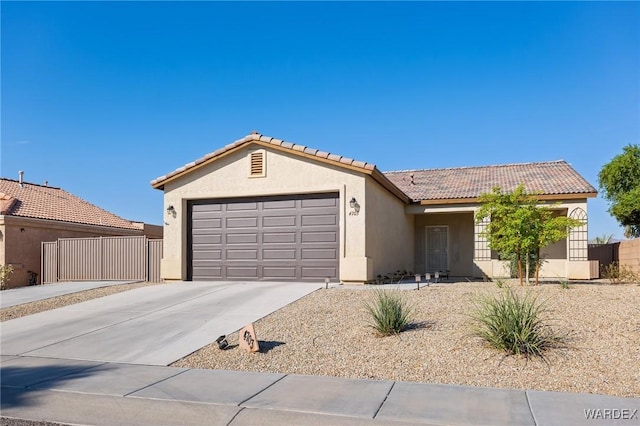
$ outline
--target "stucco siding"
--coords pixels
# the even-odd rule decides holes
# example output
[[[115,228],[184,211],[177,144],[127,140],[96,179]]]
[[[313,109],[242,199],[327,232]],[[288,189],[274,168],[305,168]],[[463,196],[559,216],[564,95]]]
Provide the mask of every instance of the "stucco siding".
[[[371,276],[367,277],[370,281],[378,275],[383,275],[397,271],[414,271],[414,220],[412,215],[406,213],[405,204],[383,188],[376,182],[370,179],[366,183],[366,192],[365,205],[359,214],[365,214],[366,220],[366,254],[371,263]]]
[[[448,213],[438,214],[438,213],[419,215],[415,216],[415,255],[416,273],[426,273],[425,230],[426,226],[446,226],[448,229],[448,263],[451,276],[474,276],[473,252],[474,248],[474,219],[472,211],[462,213]]]
[[[338,192],[340,196],[340,277],[344,280],[365,280],[368,268],[365,246],[365,215],[346,216],[348,201],[353,197],[360,201],[365,199],[365,176],[360,173],[276,150],[254,146],[247,146],[165,184],[165,200],[164,255],[162,263],[162,278],[170,280],[182,280],[187,278],[187,243],[186,238],[188,230],[187,215],[187,200],[245,197],[252,196],[287,195],[332,192]],[[250,154],[256,151],[264,151],[265,173],[264,177],[250,177]],[[175,208],[175,214],[166,214],[166,208],[172,204]]]

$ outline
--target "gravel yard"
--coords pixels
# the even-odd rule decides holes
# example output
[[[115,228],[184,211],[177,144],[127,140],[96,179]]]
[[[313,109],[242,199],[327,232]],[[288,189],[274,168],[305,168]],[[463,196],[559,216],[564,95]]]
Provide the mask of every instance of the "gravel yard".
[[[172,365],[181,367],[272,372],[405,381],[604,394],[640,398],[640,285],[573,284],[570,289],[563,289],[557,284],[546,284],[529,288],[547,303],[555,329],[571,333],[570,348],[562,350],[553,350],[548,355],[549,365],[538,359],[506,357],[468,334],[469,301],[473,294],[502,292],[494,283],[457,283],[433,285],[428,288],[404,293],[414,308],[413,326],[399,335],[379,338],[367,324],[368,319],[363,307],[364,300],[372,296],[372,291],[343,287],[317,291],[255,323],[256,333],[261,346],[261,353],[247,353],[237,347],[238,332],[228,335],[230,348],[221,352],[215,342]]]

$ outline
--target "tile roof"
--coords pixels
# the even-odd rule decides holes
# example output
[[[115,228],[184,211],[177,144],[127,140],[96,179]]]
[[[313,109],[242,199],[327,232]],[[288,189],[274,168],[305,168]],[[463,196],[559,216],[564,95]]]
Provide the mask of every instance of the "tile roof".
[[[370,175],[387,189],[406,202],[412,201],[417,202],[429,200],[453,200],[468,199],[473,202],[482,193],[491,191],[493,187],[498,186],[507,191],[514,189],[523,182],[529,192],[540,192],[545,195],[585,194],[585,196],[595,196],[597,191],[585,180],[565,161],[544,162],[471,167],[380,172],[374,164],[355,160],[253,132],[245,137],[223,147],[152,181],[151,185],[157,189],[163,189],[166,182],[187,173],[204,164],[214,161],[218,158],[246,144],[256,143],[312,158],[316,157],[320,161],[357,170]]]
[[[494,186],[499,186],[505,191],[510,191],[523,183],[528,192],[539,192],[543,195],[585,194],[585,196],[594,196],[597,191],[566,162],[561,160],[559,161],[455,168],[415,170],[384,172],[385,176],[415,202],[429,200],[476,199],[483,193],[490,192]]]
[[[312,148],[278,139],[253,132],[245,137],[223,147],[175,170],[150,182],[154,188],[163,189],[164,184],[167,180],[187,172],[203,163],[212,161],[216,158],[243,145],[256,142],[262,144],[293,151],[306,156],[316,157],[320,160],[342,166],[359,169],[368,174],[376,170],[375,165],[373,164],[360,161]]]
[[[39,185],[25,182],[21,185],[17,180],[0,178],[0,214],[6,215],[45,219],[66,222],[130,229],[141,229],[139,224],[119,217],[59,188]]]

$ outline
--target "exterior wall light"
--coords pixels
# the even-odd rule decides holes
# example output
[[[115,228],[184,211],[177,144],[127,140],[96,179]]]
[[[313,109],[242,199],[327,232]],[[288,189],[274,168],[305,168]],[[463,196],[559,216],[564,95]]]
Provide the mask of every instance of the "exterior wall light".
[[[350,216],[356,216],[358,215],[360,210],[360,206],[355,197],[352,197],[349,203],[350,208],[351,206],[352,211],[350,212],[349,213]]]
[[[171,204],[167,207],[166,212],[167,210],[167,214],[169,214],[175,217],[176,211],[173,205]]]

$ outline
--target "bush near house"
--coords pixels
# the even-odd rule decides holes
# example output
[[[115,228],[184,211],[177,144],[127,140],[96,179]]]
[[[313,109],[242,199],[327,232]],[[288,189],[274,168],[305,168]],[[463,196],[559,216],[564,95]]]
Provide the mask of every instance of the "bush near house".
[[[371,300],[365,302],[365,308],[369,315],[369,325],[377,331],[380,335],[385,336],[397,334],[404,330],[409,323],[412,309],[400,291],[393,291],[377,290],[373,292]]]
[[[10,265],[0,265],[0,290],[5,290],[12,274],[14,270],[12,266]]]
[[[563,347],[567,337],[559,335],[551,327],[549,321],[545,316],[547,312],[543,303],[538,303],[537,298],[529,292],[520,293],[512,288],[508,288],[499,295],[481,295],[472,300],[471,323],[471,334],[484,340],[492,347],[504,351],[509,355],[522,355],[526,357],[537,356],[546,361],[545,351],[549,349]]]

